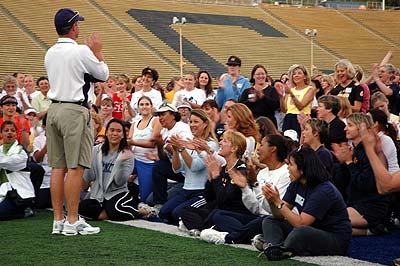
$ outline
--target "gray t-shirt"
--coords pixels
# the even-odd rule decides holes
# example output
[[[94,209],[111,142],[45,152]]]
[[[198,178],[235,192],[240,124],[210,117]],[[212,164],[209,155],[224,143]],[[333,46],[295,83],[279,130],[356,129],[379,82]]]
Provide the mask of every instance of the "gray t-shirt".
[[[107,189],[109,181],[109,180],[111,177],[111,173],[115,164],[116,160],[118,156],[118,152],[112,152],[114,153],[109,152],[107,155],[103,155],[102,166],[103,164],[103,181],[102,179],[104,189]],[[107,191],[102,191],[105,192]]]

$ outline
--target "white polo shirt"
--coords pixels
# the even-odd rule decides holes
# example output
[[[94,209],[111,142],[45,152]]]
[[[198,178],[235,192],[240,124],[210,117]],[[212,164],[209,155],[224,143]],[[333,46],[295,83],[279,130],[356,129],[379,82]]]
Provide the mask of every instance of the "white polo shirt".
[[[57,43],[48,50],[45,56],[45,65],[50,85],[50,89],[47,95],[48,99],[69,102],[79,102],[87,100],[89,102],[94,102],[93,96],[94,94],[94,82],[107,80],[109,73],[108,67],[104,62],[99,61],[87,45],[79,45],[73,40],[69,38],[59,38]]]

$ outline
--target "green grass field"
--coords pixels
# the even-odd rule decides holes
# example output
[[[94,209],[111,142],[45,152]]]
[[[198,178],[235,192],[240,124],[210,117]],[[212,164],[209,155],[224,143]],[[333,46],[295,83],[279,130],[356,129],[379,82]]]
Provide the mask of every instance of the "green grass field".
[[[260,265],[305,265],[305,263],[292,260],[277,262],[269,262],[263,257],[257,258],[258,252],[232,247],[225,245],[217,246],[200,241],[196,239],[186,238],[154,231],[105,222],[91,222],[95,226],[101,226],[102,231],[99,235],[85,236],[71,236],[51,235],[52,212],[40,211],[32,218],[10,221],[0,222],[1,243],[0,248],[0,265],[4,266],[27,265],[50,265],[54,266],[89,265],[181,265],[216,265],[220,266],[224,265],[231,266],[238,265],[242,266],[249,265],[253,266]]]

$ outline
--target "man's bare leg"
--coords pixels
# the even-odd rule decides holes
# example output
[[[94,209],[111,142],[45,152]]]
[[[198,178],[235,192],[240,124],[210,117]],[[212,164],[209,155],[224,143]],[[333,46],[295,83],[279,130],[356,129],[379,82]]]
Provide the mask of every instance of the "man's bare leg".
[[[65,174],[67,170],[66,168],[53,168],[52,170],[50,182],[51,199],[52,203],[54,219],[55,221],[59,221],[64,219],[63,207],[64,201],[64,180]]]
[[[70,224],[75,223],[78,219],[78,210],[80,199],[80,194],[82,186],[83,175],[85,168],[81,166],[76,167],[78,168],[68,169],[68,170],[64,188],[67,205],[68,210],[67,219]]]

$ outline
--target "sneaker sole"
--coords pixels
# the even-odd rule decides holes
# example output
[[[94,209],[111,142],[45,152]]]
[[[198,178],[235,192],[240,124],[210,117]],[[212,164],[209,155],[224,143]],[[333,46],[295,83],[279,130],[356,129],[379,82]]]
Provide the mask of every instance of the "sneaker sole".
[[[89,230],[84,230],[77,232],[81,235],[91,235],[100,233],[100,228],[91,228],[90,232]]]
[[[100,233],[100,228],[96,228],[98,229],[91,229],[90,231],[88,230],[84,230],[76,232],[77,231],[62,231],[62,234],[66,236],[74,236],[79,234],[80,235],[91,235]]]
[[[270,261],[277,261],[287,259],[293,256],[293,253],[289,251],[282,247],[278,246],[270,246],[272,247],[268,247],[265,251],[265,254]]]

